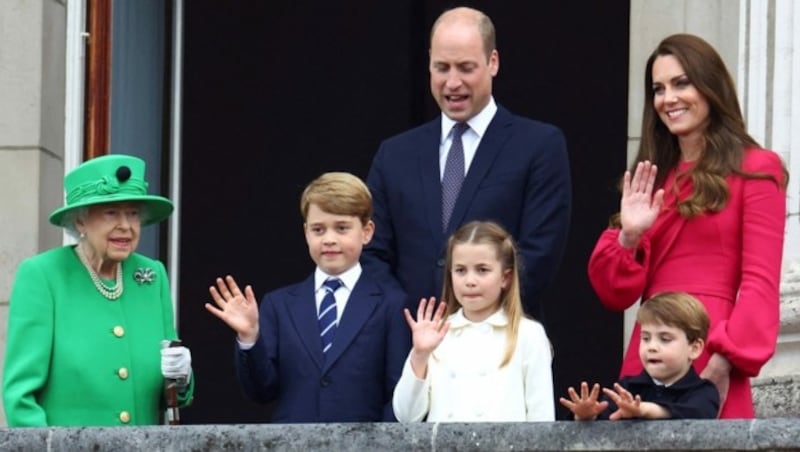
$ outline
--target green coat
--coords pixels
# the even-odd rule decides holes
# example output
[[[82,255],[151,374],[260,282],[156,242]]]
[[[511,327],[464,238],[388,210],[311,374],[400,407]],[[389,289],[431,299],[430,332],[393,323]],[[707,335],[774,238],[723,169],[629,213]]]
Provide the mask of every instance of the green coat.
[[[168,277],[162,263],[134,253],[122,263],[124,292],[118,300],[110,301],[98,292],[71,245],[48,251],[24,261],[19,266],[11,293],[3,383],[3,402],[9,426],[101,426],[157,424],[164,407],[163,380],[160,368],[160,340],[176,338]],[[154,274],[153,282],[136,282],[133,274],[139,269],[151,269]],[[185,404],[192,398],[193,382],[180,401]]]

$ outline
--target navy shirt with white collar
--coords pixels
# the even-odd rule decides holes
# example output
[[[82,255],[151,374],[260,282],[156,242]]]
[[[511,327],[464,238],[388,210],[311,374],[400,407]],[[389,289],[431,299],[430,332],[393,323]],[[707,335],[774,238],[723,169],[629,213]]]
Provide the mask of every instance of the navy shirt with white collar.
[[[635,396],[639,395],[642,401],[655,403],[667,409],[671,414],[671,419],[715,419],[718,414],[720,403],[719,394],[715,385],[707,379],[701,379],[694,369],[690,367],[686,375],[669,386],[657,383],[644,369],[638,376],[623,377],[618,383]],[[605,397],[603,398],[609,402],[607,409],[599,415],[598,419],[608,419],[611,414],[617,410],[616,404],[611,400]]]

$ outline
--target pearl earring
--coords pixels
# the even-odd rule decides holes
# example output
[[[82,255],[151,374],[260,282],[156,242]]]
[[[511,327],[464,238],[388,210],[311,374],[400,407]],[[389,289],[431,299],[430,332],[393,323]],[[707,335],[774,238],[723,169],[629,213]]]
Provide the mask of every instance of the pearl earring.
[[[84,240],[86,236],[85,232],[80,232],[79,238],[82,240],[83,238]]]

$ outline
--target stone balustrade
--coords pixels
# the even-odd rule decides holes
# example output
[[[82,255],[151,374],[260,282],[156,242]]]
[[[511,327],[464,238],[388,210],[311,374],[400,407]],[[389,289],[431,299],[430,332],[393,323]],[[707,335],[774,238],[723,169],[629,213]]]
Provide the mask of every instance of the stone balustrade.
[[[34,428],[0,429],[0,450],[7,451],[45,450],[54,452],[83,450],[102,451],[249,451],[253,450],[294,451],[407,451],[588,450],[611,451],[654,450],[695,450],[699,451],[752,450],[761,451],[800,450],[800,418],[775,418],[771,419],[744,420],[577,422],[565,421],[537,423],[435,424],[419,423],[409,424],[369,423],[354,424],[232,425],[209,425],[91,428]]]

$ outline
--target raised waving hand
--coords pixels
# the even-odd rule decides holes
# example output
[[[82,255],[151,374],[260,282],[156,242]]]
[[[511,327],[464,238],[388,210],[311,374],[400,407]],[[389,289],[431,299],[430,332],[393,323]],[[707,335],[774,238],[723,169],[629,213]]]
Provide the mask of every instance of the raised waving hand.
[[[237,333],[239,340],[244,343],[253,343],[257,340],[259,332],[258,308],[251,285],[247,285],[243,294],[232,275],[227,275],[224,280],[220,278],[216,278],[216,287],[210,286],[209,291],[217,306],[216,307],[210,303],[205,303],[205,308],[214,315],[222,320]]]
[[[558,401],[573,413],[575,420],[593,420],[608,407],[608,401],[598,401],[600,390],[600,385],[596,383],[593,385],[591,391],[589,391],[588,383],[584,381],[580,386],[580,396],[572,386],[568,388],[569,399],[562,397]]]
[[[623,247],[632,248],[636,246],[642,234],[653,225],[662,207],[664,194],[664,189],[659,189],[653,193],[657,170],[657,166],[648,161],[637,163],[633,176],[630,171],[626,171],[623,179],[622,196],[620,204],[620,218],[622,230],[619,240]]]
[[[416,376],[421,379],[425,378],[427,371],[427,365],[430,355],[443,340],[449,328],[449,323],[444,321],[444,315],[447,304],[443,301],[436,307],[436,298],[432,297],[427,300],[423,298],[419,304],[416,321],[408,309],[404,309],[404,314],[412,333],[412,350],[410,356],[410,362]]]

